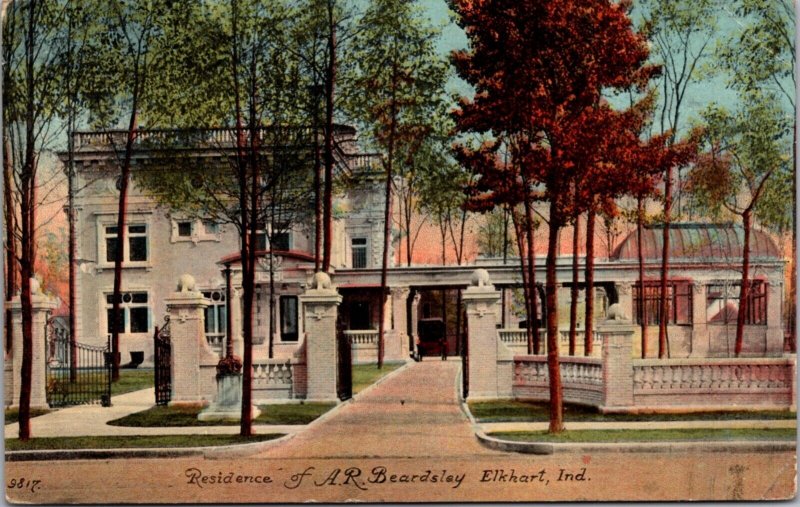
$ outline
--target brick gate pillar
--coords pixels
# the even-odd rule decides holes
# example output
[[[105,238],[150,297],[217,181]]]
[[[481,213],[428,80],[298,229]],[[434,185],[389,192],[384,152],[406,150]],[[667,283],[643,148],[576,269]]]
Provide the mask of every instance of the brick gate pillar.
[[[48,409],[46,394],[46,348],[45,350],[47,320],[54,309],[58,307],[58,302],[41,292],[40,285],[37,279],[31,279],[32,329],[32,351],[31,388],[30,409]],[[11,360],[13,385],[11,390],[12,396],[11,407],[19,408],[21,385],[22,355],[22,308],[20,296],[15,296],[9,303],[12,315],[13,328]]]
[[[337,306],[342,302],[342,297],[331,283],[331,278],[325,273],[319,272],[314,274],[310,287],[305,293],[299,296],[303,310],[306,341],[307,384],[306,399],[332,401],[337,399],[337,368],[338,360],[336,323],[337,319]]]
[[[195,279],[189,275],[182,275],[180,281],[178,290],[165,299],[170,325],[172,391],[171,404],[196,404],[211,401],[216,393],[216,366],[220,357],[209,348],[205,334],[204,310],[209,304],[200,291],[195,290]]]
[[[468,328],[468,351],[469,399],[492,398],[498,398],[498,349],[500,345],[497,330],[497,317],[498,305],[501,295],[490,282],[489,275],[485,269],[476,269],[473,273],[470,286],[463,294],[462,298],[466,308]],[[512,382],[510,375],[508,379],[500,379],[504,384]]]
[[[618,304],[609,307],[607,320],[598,326],[598,332],[603,336],[603,345],[602,356],[604,404],[600,411],[608,410],[613,411],[622,407],[630,407],[634,405],[633,386],[632,341],[636,327]]]

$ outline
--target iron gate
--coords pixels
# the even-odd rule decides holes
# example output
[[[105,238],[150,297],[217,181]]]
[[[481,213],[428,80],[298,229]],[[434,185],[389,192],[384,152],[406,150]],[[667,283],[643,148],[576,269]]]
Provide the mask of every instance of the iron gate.
[[[350,337],[341,331],[337,331],[337,395],[340,400],[346,400],[352,397],[352,364]]]
[[[46,354],[46,397],[49,407],[62,407],[74,405],[100,403],[105,407],[111,406],[111,355],[108,342],[105,346],[92,346],[72,341],[68,329],[61,327],[52,318],[47,321],[45,336]]]
[[[154,372],[155,400],[157,405],[167,405],[171,400],[172,385],[171,380],[171,352],[170,328],[169,315],[164,318],[165,324],[160,328],[156,326],[154,334]]]

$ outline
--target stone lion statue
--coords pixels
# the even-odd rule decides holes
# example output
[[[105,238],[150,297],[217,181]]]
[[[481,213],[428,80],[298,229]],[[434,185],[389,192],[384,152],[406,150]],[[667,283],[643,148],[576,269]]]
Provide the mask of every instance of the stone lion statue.
[[[332,288],[332,284],[330,276],[326,273],[320,271],[315,273],[312,277],[311,284],[311,290],[327,290]]]
[[[183,293],[195,291],[196,283],[195,279],[192,275],[186,274],[180,276],[178,284],[178,291]]]
[[[474,286],[483,288],[484,287],[492,287],[489,274],[487,270],[482,268],[477,268],[479,269],[474,270],[471,277],[471,285]]]

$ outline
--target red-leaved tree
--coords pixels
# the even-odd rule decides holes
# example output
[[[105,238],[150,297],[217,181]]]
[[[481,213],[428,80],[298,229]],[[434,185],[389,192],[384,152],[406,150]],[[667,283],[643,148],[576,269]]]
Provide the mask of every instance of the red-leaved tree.
[[[563,431],[562,399],[557,331],[556,268],[557,239],[559,230],[586,205],[583,195],[574,191],[576,181],[583,180],[589,170],[614,173],[619,156],[629,160],[640,147],[640,139],[618,133],[619,114],[601,99],[604,91],[644,85],[656,69],[645,65],[648,54],[646,40],[632,30],[627,3],[607,0],[556,0],[545,2],[534,0],[452,0],[452,4],[469,39],[470,49],[454,53],[454,61],[460,76],[474,86],[476,93],[472,99],[463,98],[455,115],[459,133],[489,134],[494,139],[475,151],[463,145],[456,148],[459,160],[479,175],[471,191],[473,206],[515,205],[545,200],[549,207],[548,225],[549,233],[546,268],[547,347],[550,388],[550,433]],[[510,164],[499,164],[496,154],[502,145],[510,154]]]

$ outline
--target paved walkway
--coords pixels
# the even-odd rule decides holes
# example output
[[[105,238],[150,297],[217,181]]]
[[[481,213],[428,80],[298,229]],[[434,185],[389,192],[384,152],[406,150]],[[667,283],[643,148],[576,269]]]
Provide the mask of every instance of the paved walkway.
[[[64,408],[31,419],[31,432],[34,437],[52,437],[150,435],[201,434],[238,434],[239,426],[208,426],[161,428],[145,428],[107,425],[108,421],[114,420],[153,407],[155,398],[154,389],[150,388],[112,397],[112,407],[103,407],[99,405],[82,405]],[[293,433],[305,427],[304,425],[257,425],[259,433]],[[18,434],[18,423],[6,424],[4,431],[5,438],[16,438]]]
[[[310,425],[255,425],[256,433],[299,433],[291,440],[266,452],[270,456],[361,457],[387,455],[387,442],[390,456],[424,457],[492,453],[478,443],[469,421],[460,409],[458,398],[459,361],[442,361],[429,359],[419,363],[411,363]],[[154,390],[151,388],[113,397],[111,407],[84,405],[65,408],[31,419],[31,432],[35,437],[206,434],[235,434],[240,431],[238,425],[148,428],[112,426],[107,422],[154,406]],[[796,420],[719,420],[711,421],[614,422],[566,423],[567,429],[737,428],[795,428]],[[480,423],[483,432],[512,431],[530,431],[547,429],[547,422]],[[17,438],[18,424],[5,425],[5,438]]]
[[[442,458],[462,456],[498,455],[497,451],[486,449],[477,441],[468,420],[459,407],[456,384],[460,367],[460,361],[427,360],[419,363],[412,363],[343,406],[335,413],[282,444],[270,448],[258,456],[274,458],[364,458],[375,457]]]

